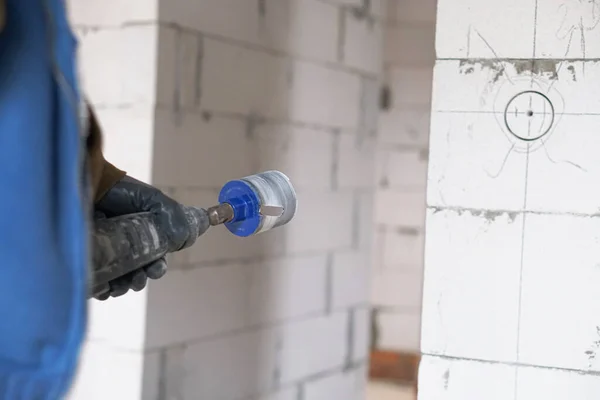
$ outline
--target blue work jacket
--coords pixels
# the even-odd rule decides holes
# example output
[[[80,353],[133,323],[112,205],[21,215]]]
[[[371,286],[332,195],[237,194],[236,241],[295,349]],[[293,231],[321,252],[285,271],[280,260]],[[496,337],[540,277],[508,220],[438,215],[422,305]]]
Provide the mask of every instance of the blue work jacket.
[[[86,327],[86,298],[88,267],[88,206],[90,202],[87,177],[84,161],[86,140],[80,117],[80,97],[76,74],[76,40],[67,22],[64,0],[5,0],[4,24],[0,36],[0,400],[50,400],[63,398],[71,385]]]

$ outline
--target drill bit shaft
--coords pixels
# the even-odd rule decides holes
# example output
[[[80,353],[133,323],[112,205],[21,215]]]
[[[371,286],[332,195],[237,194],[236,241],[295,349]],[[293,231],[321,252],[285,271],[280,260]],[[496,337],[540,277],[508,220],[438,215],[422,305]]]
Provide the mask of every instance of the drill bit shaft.
[[[234,216],[234,211],[231,205],[227,203],[223,203],[216,206],[211,207],[207,209],[208,217],[210,225],[213,226],[219,225],[233,220]]]

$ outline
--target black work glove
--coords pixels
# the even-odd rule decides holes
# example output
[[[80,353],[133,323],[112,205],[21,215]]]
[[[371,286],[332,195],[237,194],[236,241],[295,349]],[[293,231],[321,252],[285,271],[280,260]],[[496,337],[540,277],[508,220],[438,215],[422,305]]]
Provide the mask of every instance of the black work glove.
[[[168,242],[168,252],[174,252],[190,246],[196,241],[197,236],[190,232],[185,213],[179,203],[166,195],[158,189],[128,176],[125,176],[95,205],[95,218],[110,218],[118,216],[143,212],[150,212],[155,214],[158,227],[166,235]],[[159,279],[167,272],[167,261],[163,258],[114,280],[109,283],[109,289],[102,294],[94,297],[98,300],[105,300],[111,297],[122,296],[131,289],[137,292],[145,288],[148,279]]]

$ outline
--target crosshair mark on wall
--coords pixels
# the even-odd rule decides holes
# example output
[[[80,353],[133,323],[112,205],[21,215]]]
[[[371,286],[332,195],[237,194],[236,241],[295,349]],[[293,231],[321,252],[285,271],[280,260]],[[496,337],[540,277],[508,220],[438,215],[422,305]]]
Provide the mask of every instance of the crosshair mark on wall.
[[[508,131],[515,137],[523,141],[529,142],[538,140],[547,135],[551,130],[554,124],[555,114],[554,106],[548,97],[544,94],[535,90],[525,90],[514,95],[508,102],[504,111],[504,122]]]

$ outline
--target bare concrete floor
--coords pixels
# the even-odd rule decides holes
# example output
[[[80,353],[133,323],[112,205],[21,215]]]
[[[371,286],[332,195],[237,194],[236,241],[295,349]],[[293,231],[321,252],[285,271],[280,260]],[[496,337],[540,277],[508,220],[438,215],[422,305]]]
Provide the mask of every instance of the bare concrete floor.
[[[412,388],[394,385],[381,382],[372,381],[368,384],[367,391],[367,400],[416,400],[414,392]]]

